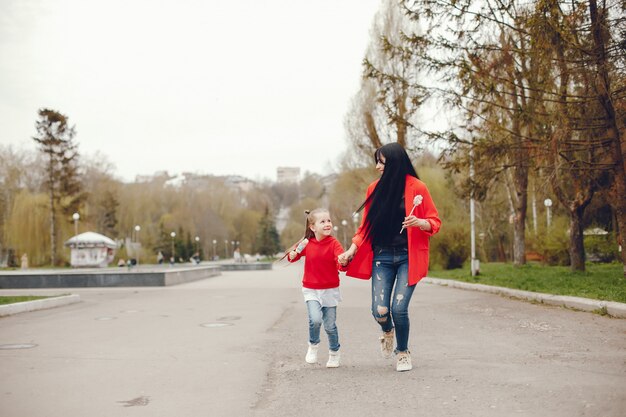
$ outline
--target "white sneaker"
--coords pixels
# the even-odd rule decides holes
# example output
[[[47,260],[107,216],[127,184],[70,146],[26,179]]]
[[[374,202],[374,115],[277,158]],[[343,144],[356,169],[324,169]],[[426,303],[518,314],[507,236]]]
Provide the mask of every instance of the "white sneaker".
[[[338,368],[340,364],[340,353],[339,351],[335,351],[329,350],[329,357],[326,366],[328,368]]]
[[[383,335],[379,338],[381,345],[381,353],[384,358],[389,358],[392,356],[394,343],[394,329],[390,330],[392,331],[387,332],[383,332]]]
[[[397,360],[396,369],[399,372],[408,371],[412,369],[412,363],[410,354],[409,350],[404,352],[398,352],[397,356]]]
[[[307,363],[312,364],[317,363],[318,358],[318,354],[319,344],[310,344],[309,342],[309,344],[305,360]]]

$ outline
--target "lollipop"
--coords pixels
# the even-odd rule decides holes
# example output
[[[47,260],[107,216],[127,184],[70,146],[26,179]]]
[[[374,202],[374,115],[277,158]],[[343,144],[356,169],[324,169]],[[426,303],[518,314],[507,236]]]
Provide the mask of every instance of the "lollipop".
[[[413,200],[413,205],[412,209],[407,217],[411,216],[416,207],[421,204],[423,200],[423,196],[421,195],[416,195]],[[403,225],[400,232],[400,234],[404,231],[405,227]]]

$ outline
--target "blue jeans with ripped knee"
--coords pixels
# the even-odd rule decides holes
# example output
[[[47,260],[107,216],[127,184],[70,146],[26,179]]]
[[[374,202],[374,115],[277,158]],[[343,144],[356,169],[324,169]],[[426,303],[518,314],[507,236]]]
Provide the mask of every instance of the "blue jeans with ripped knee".
[[[316,344],[320,343],[320,330],[323,323],[325,332],[327,333],[329,344],[329,349],[332,351],[338,351],[340,347],[338,331],[336,324],[336,313],[337,307],[322,307],[318,301],[308,300],[306,303],[309,320],[309,342],[312,344]]]
[[[397,343],[396,352],[403,352],[408,350],[408,343],[410,324],[408,308],[415,286],[408,286],[408,249],[404,247],[373,247],[374,253],[372,275],[372,314],[384,332],[391,331],[394,327]]]

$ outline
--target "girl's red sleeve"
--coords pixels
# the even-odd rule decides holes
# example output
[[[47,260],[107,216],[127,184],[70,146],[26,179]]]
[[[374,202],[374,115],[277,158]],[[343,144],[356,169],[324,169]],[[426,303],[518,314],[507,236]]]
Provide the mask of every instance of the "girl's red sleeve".
[[[292,263],[296,262],[297,261],[303,256],[305,256],[306,251],[306,247],[301,251],[303,252],[297,253],[297,255],[293,259],[289,259],[289,254],[287,257],[288,261]]]

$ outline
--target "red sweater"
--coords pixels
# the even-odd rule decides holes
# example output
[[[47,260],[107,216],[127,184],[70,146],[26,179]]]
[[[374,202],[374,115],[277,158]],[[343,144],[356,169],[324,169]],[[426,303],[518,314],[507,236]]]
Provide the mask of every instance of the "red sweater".
[[[344,252],[340,243],[333,236],[329,236],[319,241],[313,237],[310,239],[308,244],[301,253],[289,262],[295,262],[305,255],[304,273],[302,283],[304,288],[315,289],[324,289],[335,288],[339,286],[339,270],[346,270],[337,261],[338,255]]]
[[[414,285],[427,275],[429,260],[429,238],[440,230],[441,222],[436,207],[425,184],[417,178],[407,175],[405,185],[405,210],[407,217],[412,209],[414,197],[418,194],[422,196],[423,200],[413,213],[416,217],[426,219],[431,224],[431,231],[423,231],[416,227],[407,228],[408,248],[408,285]],[[351,241],[359,247],[347,270],[347,275],[355,278],[367,279],[371,278],[373,255],[370,241],[365,236],[363,224],[369,209],[369,203],[364,210],[361,225]],[[379,180],[371,183],[367,190],[366,198],[373,192]]]

